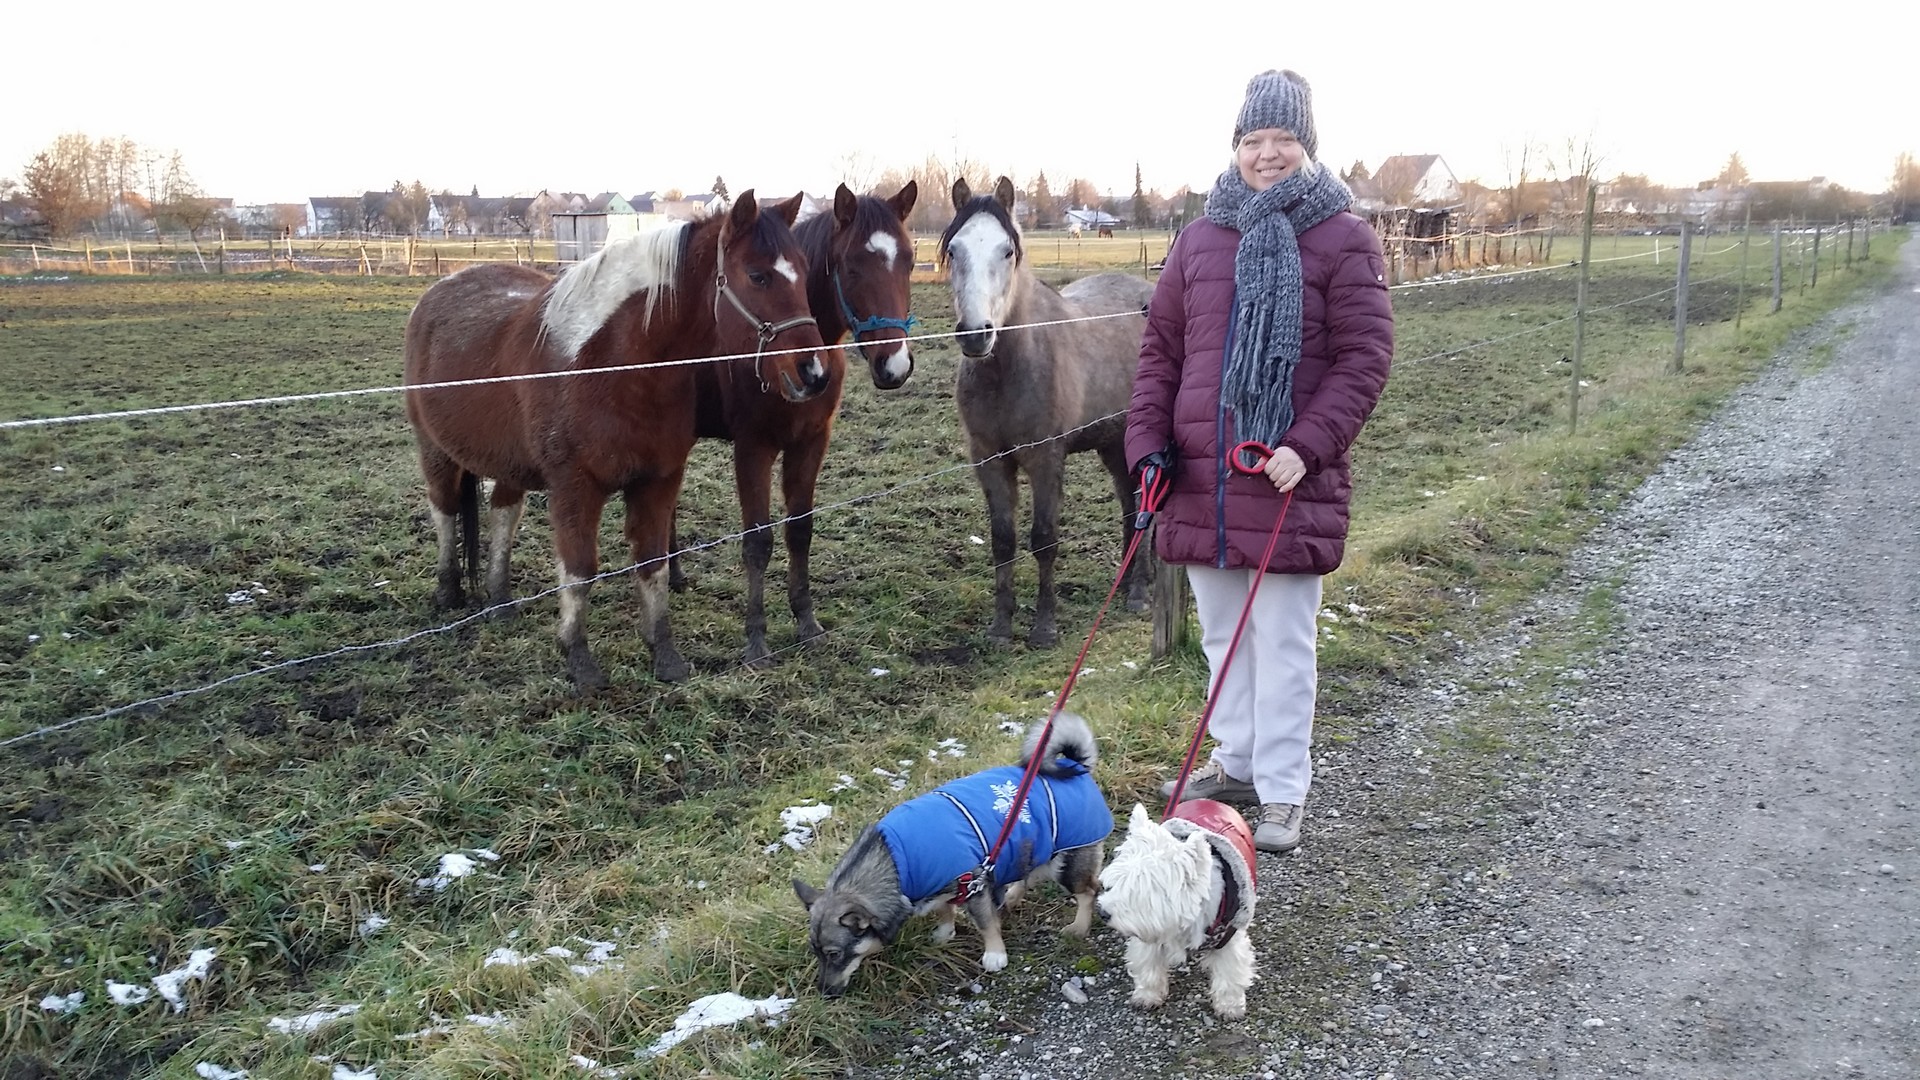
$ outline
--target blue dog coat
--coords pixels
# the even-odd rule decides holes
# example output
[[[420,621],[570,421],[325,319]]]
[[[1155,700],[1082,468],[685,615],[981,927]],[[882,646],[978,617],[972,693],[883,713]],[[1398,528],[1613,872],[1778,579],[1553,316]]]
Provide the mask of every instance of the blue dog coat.
[[[902,893],[914,903],[949,890],[962,875],[978,869],[1003,825],[1024,770],[1018,766],[1001,766],[957,779],[889,811],[877,825],[899,872]],[[1000,887],[1022,879],[1058,852],[1097,843],[1112,833],[1113,816],[1098,787],[1085,766],[1064,757],[1057,759],[1057,769],[1071,774],[1063,777],[1036,776],[1016,824],[993,870]]]

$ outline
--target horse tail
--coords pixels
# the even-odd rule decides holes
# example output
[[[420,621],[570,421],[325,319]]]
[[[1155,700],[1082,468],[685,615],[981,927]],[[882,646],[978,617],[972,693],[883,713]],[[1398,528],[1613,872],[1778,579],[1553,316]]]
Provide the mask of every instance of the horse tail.
[[[471,585],[475,591],[479,591],[481,578],[479,560],[479,478],[469,470],[462,475],[459,510],[463,535],[463,552]]]

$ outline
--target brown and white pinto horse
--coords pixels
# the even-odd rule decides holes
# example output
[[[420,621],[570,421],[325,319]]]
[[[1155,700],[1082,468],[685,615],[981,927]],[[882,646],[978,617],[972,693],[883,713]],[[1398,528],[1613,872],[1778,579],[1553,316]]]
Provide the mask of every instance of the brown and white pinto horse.
[[[695,373],[712,366],[738,370],[759,395],[799,402],[818,396],[830,386],[818,330],[806,307],[806,260],[790,229],[799,207],[799,197],[761,211],[749,190],[727,212],[617,242],[553,278],[529,268],[499,264],[476,267],[446,278],[426,291],[407,322],[405,382],[410,385],[501,376],[534,375],[735,354],[745,359],[409,392],[407,401],[439,542],[437,603],[448,606],[463,603],[456,527],[464,517],[467,561],[476,574],[478,479],[494,479],[488,590],[493,604],[507,601],[510,544],[529,490],[547,489],[562,592],[559,637],[569,674],[583,693],[608,684],[586,641],[587,584],[598,572],[598,531],[605,502],[616,491],[626,500],[625,530],[636,565],[642,628],[658,678],[678,681],[689,671],[670,634],[664,561],[687,459],[695,440]]]
[[[736,486],[745,534],[742,547],[748,582],[745,661],[754,665],[772,656],[766,642],[764,582],[772,551],[770,500],[774,457],[780,456],[786,544],[789,557],[788,594],[799,641],[809,641],[823,632],[814,614],[809,572],[815,489],[843,388],[846,363],[842,349],[831,348],[824,354],[829,380],[827,391],[800,403],[783,402],[758,392],[750,372],[740,368],[704,367],[697,372],[699,437],[732,440]],[[849,331],[868,365],[875,387],[893,390],[905,384],[913,369],[907,334],[914,319],[909,312],[914,246],[904,223],[917,198],[917,183],[911,180],[890,199],[855,195],[843,183],[836,191],[832,214],[818,214],[797,226],[795,235],[808,262],[808,302],[824,342],[837,345]],[[669,578],[677,590],[686,586],[677,555]]]

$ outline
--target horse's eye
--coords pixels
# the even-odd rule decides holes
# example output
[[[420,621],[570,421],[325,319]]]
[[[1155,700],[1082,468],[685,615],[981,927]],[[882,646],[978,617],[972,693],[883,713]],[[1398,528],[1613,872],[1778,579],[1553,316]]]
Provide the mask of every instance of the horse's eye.
[[[763,288],[767,286],[771,280],[769,275],[763,271],[754,270],[749,272],[749,280],[754,286]]]
[[[1010,262],[1014,257],[1014,251],[1010,248],[1005,250],[1003,257]]]

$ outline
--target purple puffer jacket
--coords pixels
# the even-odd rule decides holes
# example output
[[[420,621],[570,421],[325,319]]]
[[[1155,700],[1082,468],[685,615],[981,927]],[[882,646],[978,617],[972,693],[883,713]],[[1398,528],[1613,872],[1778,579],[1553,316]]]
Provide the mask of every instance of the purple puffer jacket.
[[[1172,489],[1159,514],[1156,551],[1169,562],[1248,570],[1258,564],[1283,498],[1264,477],[1245,477],[1228,469],[1224,452],[1240,441],[1220,397],[1226,346],[1235,300],[1234,265],[1240,234],[1202,218],[1180,232],[1152,297],[1133,392],[1126,439],[1127,461],[1135,467],[1149,453],[1174,445],[1177,457]],[[1304,278],[1302,354],[1294,375],[1294,423],[1281,440],[1299,454],[1305,466],[1268,572],[1328,574],[1343,561],[1352,477],[1347,451],[1375,406],[1387,381],[1394,346],[1393,325],[1380,242],[1366,222],[1343,212],[1305,231],[1298,237]]]

